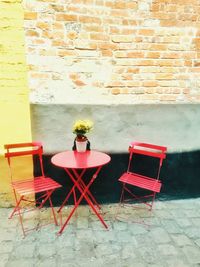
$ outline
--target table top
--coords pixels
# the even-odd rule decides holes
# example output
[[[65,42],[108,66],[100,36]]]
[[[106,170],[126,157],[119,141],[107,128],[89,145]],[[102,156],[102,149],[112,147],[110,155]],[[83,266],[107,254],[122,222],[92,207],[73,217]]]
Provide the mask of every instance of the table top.
[[[91,151],[82,152],[72,151],[67,151],[61,152],[55,155],[51,158],[51,162],[56,166],[64,168],[81,169],[89,168],[93,168],[105,165],[106,164],[111,160],[110,156],[105,153],[91,150]]]

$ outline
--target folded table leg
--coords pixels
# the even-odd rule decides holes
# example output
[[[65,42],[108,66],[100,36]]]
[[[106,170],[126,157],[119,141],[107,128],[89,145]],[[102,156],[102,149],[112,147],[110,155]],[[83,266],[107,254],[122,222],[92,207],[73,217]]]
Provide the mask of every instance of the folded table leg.
[[[104,226],[105,228],[109,228],[108,227],[101,216],[97,211],[93,203],[89,197],[88,198],[88,194],[89,188],[96,178],[102,167],[98,167],[97,171],[95,173],[92,177],[90,181],[86,186],[85,183],[81,182],[81,184],[79,183],[81,174],[79,176],[78,173],[73,169],[72,169],[74,176],[66,167],[65,170],[68,174],[74,183],[74,186],[77,187],[81,194],[81,195],[78,200],[75,204],[74,207],[69,215],[67,219],[63,225],[58,233],[59,234],[61,234],[72,216],[83,198],[87,201],[90,206],[101,222]],[[74,178],[76,177],[77,179]]]

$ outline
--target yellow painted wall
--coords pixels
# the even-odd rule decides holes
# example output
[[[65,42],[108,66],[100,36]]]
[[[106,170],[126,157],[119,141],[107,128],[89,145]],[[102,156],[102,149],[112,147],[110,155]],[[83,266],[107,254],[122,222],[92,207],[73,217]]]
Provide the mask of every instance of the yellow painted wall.
[[[31,141],[30,107],[29,104],[29,93],[27,81],[27,70],[25,56],[24,36],[23,23],[24,16],[21,1],[17,0],[0,0],[0,126],[1,124],[0,133],[0,206],[10,206],[13,202],[11,191],[8,168],[7,163],[3,156],[4,152],[3,147],[5,143],[13,143]],[[23,174],[24,176],[32,174],[32,162],[29,158],[28,161],[25,161],[23,167]],[[18,171],[20,172],[20,166],[17,164]]]

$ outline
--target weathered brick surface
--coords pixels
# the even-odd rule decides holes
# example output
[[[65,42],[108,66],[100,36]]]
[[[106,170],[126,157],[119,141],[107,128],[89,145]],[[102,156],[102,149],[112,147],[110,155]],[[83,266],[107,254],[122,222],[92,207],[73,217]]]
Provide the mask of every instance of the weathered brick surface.
[[[184,103],[191,102],[200,102],[200,79],[199,74],[200,58],[200,28],[199,19],[200,5],[198,0],[170,1],[155,0],[131,1],[123,0],[119,1],[83,0],[58,1],[46,0],[35,1],[25,0],[24,4],[25,12],[24,16],[25,22],[27,60],[29,65],[29,80],[32,93],[32,101],[60,101],[57,92],[57,88],[61,88],[69,96],[80,92],[86,95],[94,94],[99,96],[99,101],[103,101],[100,96],[115,98],[120,102],[122,95],[124,100],[131,98],[133,103],[142,102],[153,102],[157,103],[172,102]],[[77,78],[72,77],[73,73],[77,74]]]

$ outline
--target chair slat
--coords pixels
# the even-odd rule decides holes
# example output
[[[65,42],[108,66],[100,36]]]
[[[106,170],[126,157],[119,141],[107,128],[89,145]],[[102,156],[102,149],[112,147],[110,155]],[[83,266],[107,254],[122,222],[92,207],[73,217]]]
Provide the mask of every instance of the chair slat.
[[[149,151],[140,149],[136,149],[131,147],[129,148],[129,152],[133,153],[138,154],[149,156],[158,158],[163,159],[167,158],[166,157],[165,153],[161,152],[161,153]]]
[[[143,188],[144,189],[150,190],[154,192],[160,192],[161,186],[162,185],[160,181],[156,179],[151,178],[144,176],[133,173],[124,173],[119,179],[119,181],[139,187]]]
[[[31,180],[27,180],[23,181],[15,182],[12,183],[13,188],[21,195],[25,195],[33,193],[37,193],[39,192],[46,191],[58,188],[62,186],[55,181],[50,178],[46,177],[45,178],[43,177],[35,177]]]

